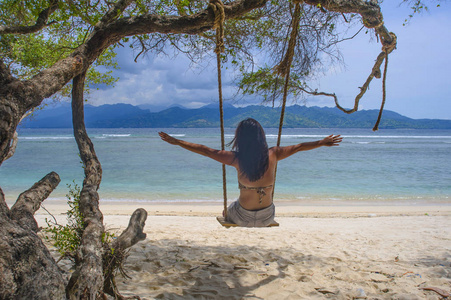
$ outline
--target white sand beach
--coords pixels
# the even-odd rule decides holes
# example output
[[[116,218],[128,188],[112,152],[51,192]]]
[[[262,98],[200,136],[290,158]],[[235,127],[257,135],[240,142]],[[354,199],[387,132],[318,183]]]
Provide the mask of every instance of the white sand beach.
[[[438,288],[444,292],[451,293],[451,206],[288,206],[277,207],[277,220],[281,226],[272,228],[224,228],[214,219],[222,210],[221,205],[163,205],[136,203],[104,203],[101,208],[104,214],[104,222],[107,228],[118,233],[127,226],[129,217],[135,208],[144,207],[149,213],[145,228],[148,237],[133,247],[125,265],[126,272],[131,278],[118,277],[118,289],[126,296],[138,295],[143,299],[444,299],[437,292],[421,288]],[[64,220],[67,206],[49,202],[44,206],[60,220]],[[36,216],[40,226],[44,226],[47,213],[41,209]]]

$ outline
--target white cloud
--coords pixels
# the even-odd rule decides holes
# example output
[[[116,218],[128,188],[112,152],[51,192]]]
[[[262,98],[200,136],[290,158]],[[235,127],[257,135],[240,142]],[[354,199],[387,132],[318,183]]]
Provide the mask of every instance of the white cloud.
[[[451,4],[444,2],[441,7],[430,12],[415,16],[407,26],[402,26],[405,18],[411,13],[407,5],[399,7],[399,1],[385,1],[382,5],[386,27],[398,35],[398,48],[390,55],[387,83],[387,108],[414,118],[444,118],[451,119],[451,87],[448,74],[451,67],[450,51],[451,29],[448,25],[451,21]],[[189,107],[195,107],[218,101],[216,64],[206,60],[202,64],[192,67],[190,61],[181,55],[173,59],[168,57],[149,57],[141,58],[135,64],[133,53],[127,48],[118,48],[118,59],[121,69],[114,72],[120,78],[115,87],[92,92],[90,98],[93,105],[124,102],[136,105],[142,104],[169,105],[179,104]],[[326,71],[326,77],[317,79],[318,90],[336,93],[343,106],[350,107],[354,106],[354,99],[370,72],[376,57],[381,49],[380,44],[370,39],[369,35],[361,34],[356,39],[343,43],[341,47],[346,66],[334,66]],[[381,94],[381,79],[374,79],[368,92],[361,101],[361,108],[380,108]],[[231,99],[236,91],[232,84],[231,78],[235,75],[232,69],[222,68],[224,100]],[[308,98],[308,105],[333,106],[333,98]],[[253,98],[247,98],[248,104],[259,100]],[[259,55],[255,59],[261,59]]]
[[[387,80],[387,96],[386,109],[393,110],[413,118],[442,118],[451,119],[451,88],[448,74],[451,67],[450,51],[451,43],[451,29],[448,25],[451,20],[451,5],[442,4],[442,8],[434,9],[430,12],[415,16],[407,26],[402,25],[406,17],[411,13],[408,7],[398,7],[397,1],[385,1],[382,6],[382,11],[385,16],[385,24],[388,29],[396,33],[398,38],[398,47],[389,57]],[[368,36],[362,35],[356,39],[342,44],[341,48],[346,64],[345,69],[334,67],[330,69],[325,77],[320,79],[318,84],[319,90],[336,93],[344,107],[353,107],[356,95],[360,92],[358,87],[362,86],[370,72],[376,57],[381,51],[380,45],[374,41],[370,42]],[[370,88],[361,100],[360,109],[379,109],[382,98],[381,79],[373,79]],[[309,98],[309,105],[321,105],[327,104],[327,99]]]

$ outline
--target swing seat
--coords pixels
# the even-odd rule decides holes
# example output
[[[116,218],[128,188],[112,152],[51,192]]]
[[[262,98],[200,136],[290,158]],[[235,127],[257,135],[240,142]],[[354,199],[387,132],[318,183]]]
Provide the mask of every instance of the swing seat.
[[[216,216],[217,221],[224,227],[226,228],[235,227],[240,227],[240,226],[234,223],[229,222],[225,221],[225,218],[223,217],[218,216],[217,218]],[[278,227],[279,225],[280,224],[274,221],[274,223],[272,223],[265,227]]]

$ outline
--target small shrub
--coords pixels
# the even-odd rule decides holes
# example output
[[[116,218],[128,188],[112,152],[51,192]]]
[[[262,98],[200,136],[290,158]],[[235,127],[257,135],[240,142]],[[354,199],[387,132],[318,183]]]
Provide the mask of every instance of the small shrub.
[[[67,201],[69,208],[67,212],[67,225],[62,225],[58,224],[55,218],[53,221],[46,218],[45,220],[47,227],[42,230],[50,235],[45,235],[45,239],[55,246],[62,258],[69,258],[75,262],[78,256],[77,254],[79,249],[84,228],[84,224],[81,212],[80,213],[79,204],[81,187],[73,181],[73,184],[67,184],[69,191],[66,195]]]
[[[67,258],[75,262],[79,257],[78,253],[81,242],[82,236],[85,226],[79,206],[81,187],[73,181],[73,184],[66,184],[69,190],[66,196],[69,209],[66,214],[67,216],[67,225],[62,225],[57,223],[55,217],[53,220],[45,219],[47,227],[42,230],[49,234],[44,237],[54,246],[55,246],[62,258]],[[115,237],[116,236],[112,233],[105,231],[102,235],[102,243],[104,248],[108,249],[110,244]],[[114,251],[112,248],[110,251]]]

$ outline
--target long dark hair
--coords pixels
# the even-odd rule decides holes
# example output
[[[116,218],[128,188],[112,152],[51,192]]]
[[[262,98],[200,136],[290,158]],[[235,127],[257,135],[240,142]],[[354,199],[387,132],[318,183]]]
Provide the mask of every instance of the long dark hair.
[[[240,171],[251,181],[257,181],[262,177],[268,168],[269,163],[268,154],[268,147],[265,134],[263,129],[259,122],[252,118],[248,118],[239,123],[236,130],[234,139],[228,144],[232,146],[232,151],[235,151],[235,156],[238,160]]]

